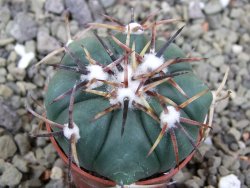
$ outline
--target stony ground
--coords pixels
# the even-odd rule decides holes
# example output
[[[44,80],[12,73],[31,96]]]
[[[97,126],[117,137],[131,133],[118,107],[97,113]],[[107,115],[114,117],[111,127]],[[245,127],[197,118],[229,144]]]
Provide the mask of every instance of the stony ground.
[[[65,169],[62,162],[58,157],[48,139],[40,138],[36,140],[28,135],[37,128],[38,120],[29,115],[24,107],[28,91],[38,103],[42,103],[47,83],[53,72],[53,68],[44,66],[38,67],[31,66],[46,54],[62,45],[66,39],[64,23],[62,13],[67,8],[71,13],[70,27],[73,35],[87,23],[94,20],[103,21],[101,14],[106,12],[128,23],[130,16],[130,7],[134,7],[137,19],[141,19],[150,13],[161,10],[156,19],[175,18],[182,18],[184,21],[174,26],[160,27],[158,32],[165,36],[169,36],[169,32],[186,23],[186,26],[182,34],[175,42],[186,52],[194,56],[200,56],[209,58],[205,63],[194,65],[196,72],[212,89],[216,88],[222,79],[226,66],[230,66],[230,73],[226,88],[236,92],[235,98],[221,102],[217,107],[213,127],[207,140],[200,149],[204,156],[204,160],[193,159],[186,168],[173,178],[174,183],[171,187],[188,187],[192,188],[205,187],[209,188],[218,187],[223,177],[229,177],[230,180],[239,180],[242,188],[250,187],[250,128],[249,124],[250,114],[250,7],[248,0],[190,0],[129,1],[101,0],[102,4],[95,0],[90,1],[78,0],[0,0],[0,126],[0,187],[63,187]],[[42,110],[34,106],[35,110],[41,114]],[[59,57],[53,60],[58,61]]]

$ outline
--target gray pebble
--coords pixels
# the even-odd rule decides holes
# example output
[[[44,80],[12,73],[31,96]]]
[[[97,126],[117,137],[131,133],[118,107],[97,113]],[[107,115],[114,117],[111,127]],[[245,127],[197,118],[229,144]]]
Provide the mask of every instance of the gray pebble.
[[[0,185],[3,186],[8,186],[12,187],[13,186],[17,186],[20,182],[22,178],[22,173],[19,172],[12,164],[4,162],[1,158],[0,161],[0,169],[1,173],[0,178]]]
[[[59,180],[63,178],[63,172],[62,168],[55,166],[51,169],[50,179],[51,178],[53,180]]]
[[[0,58],[0,67],[2,67],[6,66],[6,59],[1,57]]]
[[[64,8],[64,4],[62,0],[46,0],[45,5],[45,9],[50,12],[57,14],[59,14],[63,12]]]
[[[241,137],[241,133],[235,128],[234,127],[230,129],[228,133],[230,135],[236,140],[234,141],[239,141]]]
[[[214,67],[219,67],[223,65],[224,63],[224,56],[220,55],[218,55],[210,59],[209,60]]]
[[[83,26],[85,24],[91,21],[92,21],[91,13],[89,9],[88,5],[86,1],[78,0],[73,1],[71,0],[65,0],[66,7],[68,8],[72,15],[75,20],[78,21],[79,24]]]
[[[10,88],[4,84],[0,84],[0,96],[1,96],[5,99],[9,98],[13,93],[12,89]]]
[[[219,172],[221,176],[225,176],[229,174],[230,172],[225,166],[221,166],[218,168],[218,172]]]
[[[27,134],[25,133],[23,134],[17,134],[14,138],[18,146],[19,150],[21,154],[21,155],[25,155],[30,149],[31,147],[29,138]]]
[[[52,180],[44,187],[47,188],[62,188],[66,187],[65,182],[64,184],[63,180],[59,179],[61,180]]]
[[[6,24],[10,19],[11,15],[10,16],[10,12],[8,8],[8,7],[4,6],[5,7],[0,7],[0,21],[1,25],[2,23]]]
[[[242,17],[245,13],[242,9],[238,8],[234,8],[231,10],[230,17],[233,18],[237,19]]]
[[[19,170],[22,172],[26,173],[26,171],[27,173],[29,169],[28,166],[28,162],[21,157],[22,156],[16,155],[15,155],[12,160],[13,165]]]
[[[196,180],[191,179],[185,182],[185,186],[188,188],[199,188],[200,186],[194,181]]]
[[[224,157],[223,155],[222,163],[225,168],[229,168],[235,161],[235,158],[234,157],[225,155]]]
[[[194,19],[200,18],[204,18],[204,14],[203,14],[201,9],[200,2],[196,1],[192,1],[194,2],[190,2],[189,5],[189,10],[188,8],[189,14],[189,18]]]
[[[31,151],[27,153],[24,157],[25,160],[29,162],[28,163],[36,164],[37,162],[37,160],[35,156],[33,151]]]
[[[40,28],[39,28],[37,36],[37,48],[38,52],[42,53],[43,54],[49,53],[50,52],[56,49],[60,48],[60,46],[55,38],[49,35],[49,30],[47,28],[43,27],[42,27]]]
[[[21,120],[16,113],[16,112],[8,103],[7,105],[5,101],[0,99],[0,107],[1,105],[0,112],[0,125],[7,129],[8,130],[12,132],[16,132],[20,129],[21,125]]]
[[[105,8],[112,6],[116,1],[117,0],[100,0],[102,4]]]
[[[40,177],[42,174],[46,169],[44,166],[38,165],[39,166],[35,165],[31,165],[30,167],[32,170],[33,175],[34,179],[36,178],[40,178]]]
[[[7,27],[8,32],[14,37],[17,41],[22,42],[29,40],[30,40],[36,36],[37,32],[37,23],[35,22],[33,17],[29,14],[23,12],[19,12],[15,17],[13,22],[9,22],[8,26]]]
[[[210,14],[208,15],[218,13],[223,10],[223,8],[219,1],[209,1],[205,6],[204,10],[206,14]]]
[[[9,72],[14,78],[14,79],[22,81],[22,79],[23,81],[26,75],[26,71],[23,69],[18,68],[15,64],[16,63],[10,63],[7,68],[7,69]]]
[[[5,135],[0,137],[0,158],[5,159],[6,159],[13,156],[15,153],[17,149],[17,148],[11,136],[7,135]]]
[[[184,35],[182,36],[187,36],[192,39],[196,39],[200,37],[203,33],[204,32],[201,24],[194,24],[196,25],[192,25],[187,29],[185,30],[184,28],[184,30],[182,34]]]

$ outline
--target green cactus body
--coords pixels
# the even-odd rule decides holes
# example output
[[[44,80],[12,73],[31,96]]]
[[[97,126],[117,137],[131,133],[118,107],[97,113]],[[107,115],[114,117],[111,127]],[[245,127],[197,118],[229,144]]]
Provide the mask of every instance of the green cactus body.
[[[118,183],[130,184],[153,175],[169,171],[176,166],[175,153],[168,130],[165,135],[151,155],[147,157],[147,154],[157,138],[161,130],[160,124],[143,111],[137,109],[129,108],[124,134],[121,137],[122,113],[122,109],[117,109],[92,122],[94,116],[101,111],[110,106],[109,100],[103,97],[93,94],[78,90],[75,95],[73,119],[80,129],[80,138],[77,143],[77,150],[80,166],[88,170],[110,179]],[[76,81],[80,79],[80,74],[63,70],[59,70],[51,80],[49,84],[45,100],[48,119],[63,124],[67,123],[68,117],[69,95],[56,103],[50,104],[52,100],[64,92],[73,87]],[[88,61],[81,47],[82,44],[89,52],[92,58],[103,65],[107,65],[113,61],[98,40],[94,37],[89,37],[81,40],[73,42],[69,45],[69,49],[86,65],[88,65]],[[173,78],[176,82],[190,98],[208,87],[198,78],[194,74],[189,63],[184,62],[168,66],[168,73],[174,73],[187,70],[187,74],[182,74]],[[208,92],[181,110],[181,117],[185,117],[199,122],[203,122],[207,113],[212,100],[212,93]],[[160,94],[166,96],[176,103],[179,104],[187,100],[177,89],[167,82],[165,82],[156,87],[156,91]],[[192,145],[179,129],[175,129],[175,133],[178,146],[179,156],[180,161],[184,160],[195,149]],[[137,35],[131,34],[130,45],[135,41],[135,51],[139,54],[150,39],[144,34]],[[173,43],[165,51],[163,55],[165,60],[169,59],[185,57],[184,53]],[[124,55],[124,51],[109,37],[103,39],[109,46],[117,58]],[[197,139],[200,127],[191,125],[184,123],[180,123],[195,140]],[[152,97],[147,97],[147,101],[159,117],[162,111],[162,108],[157,100]],[[57,137],[57,142],[67,154],[69,144],[67,139],[63,137]],[[62,60],[63,64],[72,66],[76,64],[67,53]],[[116,36],[121,42],[125,43],[126,39],[126,34],[117,34]],[[166,42],[157,40],[156,43],[156,52]],[[100,91],[107,91],[107,87],[103,85],[97,88]],[[57,129],[53,128],[54,132]]]

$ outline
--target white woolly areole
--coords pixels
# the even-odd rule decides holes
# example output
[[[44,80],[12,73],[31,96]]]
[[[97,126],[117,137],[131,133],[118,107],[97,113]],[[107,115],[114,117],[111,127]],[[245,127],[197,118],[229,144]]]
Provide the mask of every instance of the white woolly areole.
[[[128,70],[128,86],[132,91],[136,92],[137,89],[140,83],[140,81],[136,80],[132,80],[133,75],[133,71],[131,66],[129,64],[127,68]],[[123,72],[117,72],[117,80],[113,80],[115,81],[118,82],[116,81],[120,82],[124,82],[124,77],[125,71],[121,71]]]
[[[164,63],[164,59],[165,58],[161,57],[160,58],[155,56],[155,54],[151,53],[147,54],[145,54],[143,60],[143,61],[138,67],[138,74],[142,74],[150,72],[156,69]],[[167,72],[167,68],[166,68],[162,71]]]
[[[69,139],[70,139],[73,133],[75,136],[76,142],[79,138],[80,140],[80,135],[78,126],[74,123],[73,124],[73,128],[69,128],[68,125],[69,124],[64,124],[63,133],[66,138]]]
[[[168,112],[166,113],[163,111],[160,116],[161,126],[162,129],[163,127],[163,125],[167,123],[168,127],[168,128],[172,128],[176,126],[175,125],[176,122],[180,122],[180,112],[176,110],[173,106],[167,106]]]
[[[221,178],[220,178],[218,187],[221,188],[239,188],[241,187],[241,183],[237,176],[233,175],[235,174],[232,174],[225,176]]]
[[[123,108],[123,103],[125,98],[129,98],[129,108],[132,108],[132,102],[133,100],[137,102],[141,101],[140,100],[139,98],[131,88],[118,88],[117,92],[117,96],[115,98],[111,98],[110,100],[110,104],[117,104],[119,101]]]
[[[87,80],[91,80],[95,78],[95,79],[106,80],[107,80],[108,76],[109,75],[105,72],[104,72],[102,67],[98,65],[89,65],[88,64],[87,69],[89,72],[87,75],[83,75],[83,73],[80,78],[82,81]],[[103,84],[101,82],[97,82],[93,84],[89,87],[91,88],[95,88]]]
[[[128,33],[128,30],[130,30],[130,33],[135,34],[143,34],[144,32],[143,27],[142,29],[142,25],[138,24],[140,23],[133,22],[131,24],[130,22],[127,26],[126,24],[125,31],[125,33]],[[139,28],[137,31],[132,31],[135,29],[136,29]]]

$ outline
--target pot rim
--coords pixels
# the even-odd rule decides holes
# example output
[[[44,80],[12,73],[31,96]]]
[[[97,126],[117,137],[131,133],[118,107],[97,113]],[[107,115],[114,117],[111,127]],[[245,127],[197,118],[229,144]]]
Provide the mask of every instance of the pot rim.
[[[135,182],[135,185],[155,185],[165,183],[172,177],[177,173],[184,167],[185,167],[188,162],[192,159],[194,154],[195,154],[195,150],[191,152],[190,155],[179,164],[179,167],[173,169],[166,173],[164,173],[161,176],[146,180]],[[75,163],[72,163],[71,167],[74,172],[78,173],[78,174],[87,178],[98,183],[105,184],[103,185],[114,187],[116,186],[116,183],[114,181],[108,180],[103,179],[90,174],[77,166],[76,165]],[[68,159],[66,155],[61,149],[54,137],[50,137],[52,144],[60,157],[64,162],[66,164],[68,164]],[[46,128],[48,132],[51,132],[51,128],[49,124],[47,122],[46,124]],[[198,140],[197,143],[200,144],[202,136],[200,135],[202,134],[200,130],[200,133],[197,140]]]

